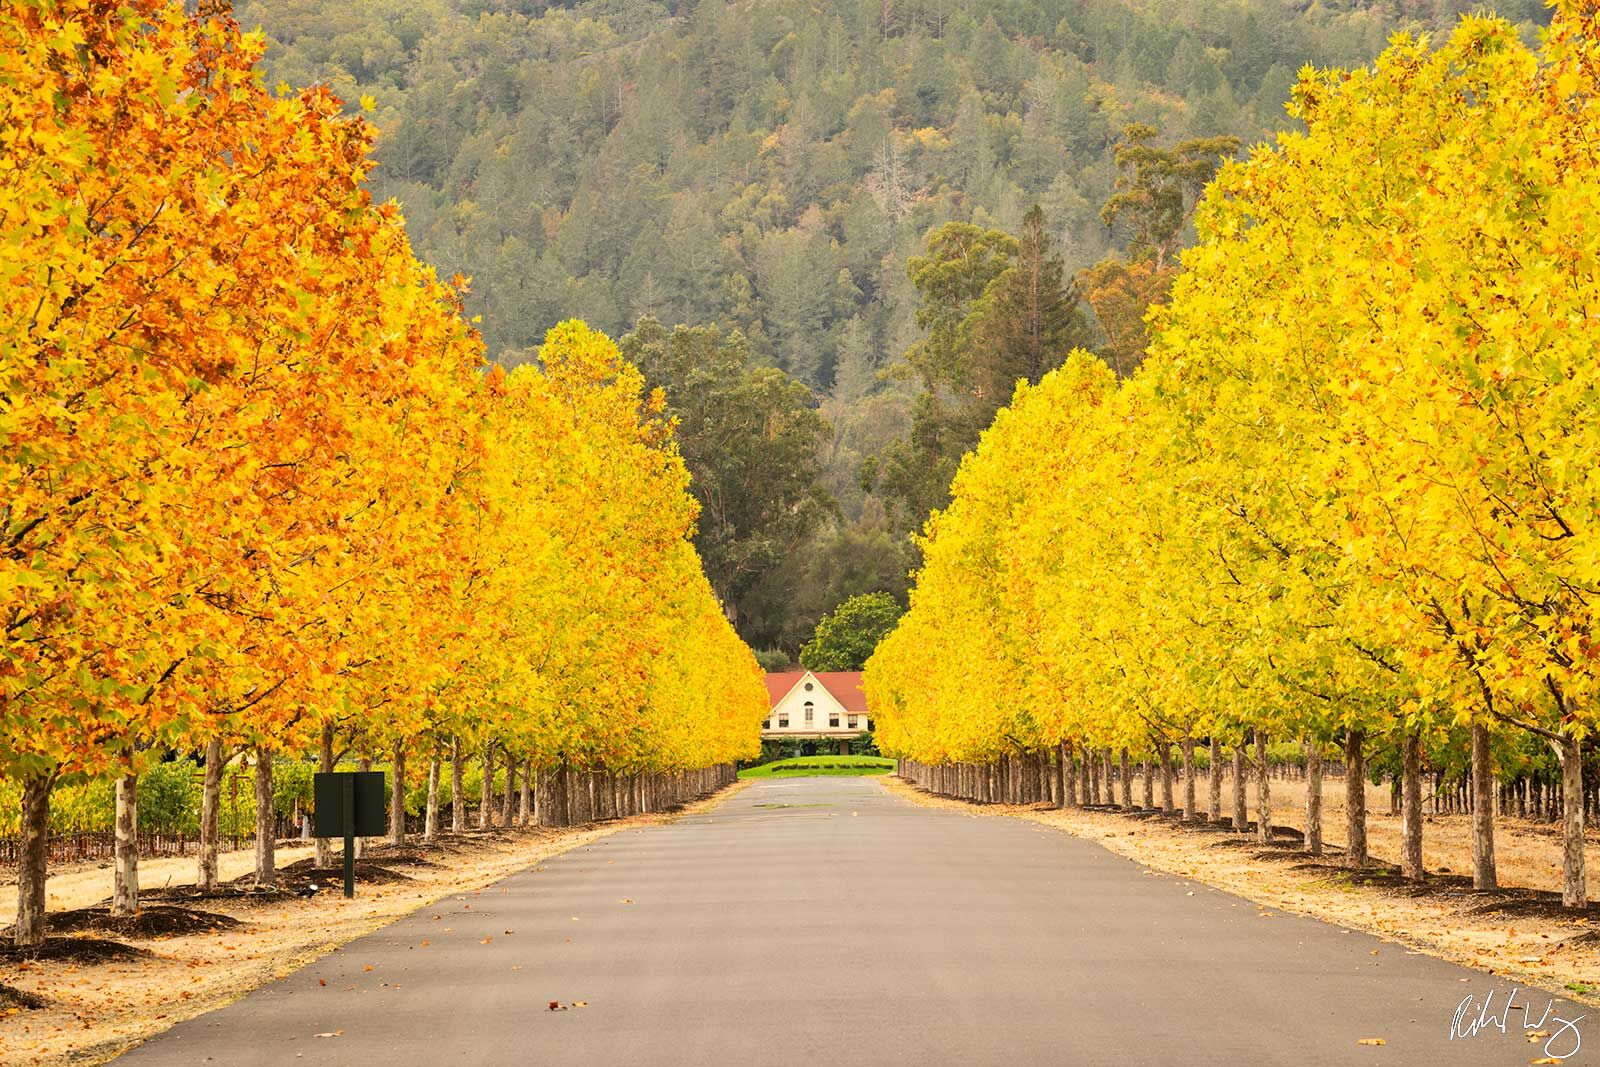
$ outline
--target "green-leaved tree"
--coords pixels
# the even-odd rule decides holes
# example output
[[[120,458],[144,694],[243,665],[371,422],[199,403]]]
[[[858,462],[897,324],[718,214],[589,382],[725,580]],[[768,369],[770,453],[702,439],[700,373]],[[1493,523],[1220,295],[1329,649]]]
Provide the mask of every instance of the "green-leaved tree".
[[[812,671],[850,671],[862,669],[883,637],[893,630],[904,610],[889,593],[877,592],[851,597],[819,622],[815,636],[801,651],[801,664]]]
[[[918,530],[930,511],[948,503],[950,483],[962,456],[972,449],[999,409],[1009,403],[1019,380],[1033,384],[1064,361],[1071,349],[1088,344],[1087,324],[1039,205],[1025,214],[1019,237],[963,222],[947,223],[928,234],[925,254],[910,259],[907,272],[919,295],[917,321],[927,334],[906,351],[905,364],[920,380],[924,390],[915,404],[910,436],[887,450],[880,465],[867,473],[879,476],[884,495],[894,502],[903,530]]]
[[[741,636],[758,647],[771,641],[771,635],[750,632],[743,622],[745,601],[763,577],[794,554],[833,510],[833,500],[821,485],[821,451],[832,435],[809,388],[776,368],[752,366],[744,337],[736,332],[726,335],[713,326],[667,328],[653,318],[645,318],[618,343],[624,356],[640,368],[650,385],[664,389],[669,417],[676,419],[678,444],[691,475],[690,489],[701,507],[694,539],[708,578]]]

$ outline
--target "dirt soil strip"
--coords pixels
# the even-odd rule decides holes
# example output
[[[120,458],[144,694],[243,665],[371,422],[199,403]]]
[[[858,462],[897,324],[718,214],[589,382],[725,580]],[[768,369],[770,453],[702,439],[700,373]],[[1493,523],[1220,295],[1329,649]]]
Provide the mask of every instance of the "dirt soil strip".
[[[46,887],[46,905],[48,912],[67,911],[91,906],[110,897],[112,889],[112,865],[108,860],[51,867]],[[140,859],[139,867],[141,891],[153,891],[193,885],[197,879],[197,856]],[[223,852],[219,856],[219,877],[226,882],[254,871],[254,848]],[[0,925],[8,925],[15,920],[17,891],[14,866],[0,877]],[[312,855],[314,849],[308,845],[280,843],[276,851],[277,865],[283,867]]]
[[[878,779],[890,793],[921,805],[980,817],[1008,817],[1030,821],[1094,841],[1157,872],[1179,875],[1265,905],[1377,935],[1420,952],[1490,972],[1520,984],[1555,991],[1573,999],[1600,1006],[1600,907],[1568,917],[1527,890],[1477,894],[1459,877],[1432,877],[1423,888],[1405,884],[1378,866],[1360,877],[1339,867],[1338,849],[1314,864],[1295,841],[1270,849],[1223,828],[1187,827],[1174,818],[1096,809],[1056,809],[1044,806],[979,805],[929,794],[896,777]]]
[[[0,963],[0,987],[44,999],[45,1007],[32,1009],[0,996],[0,1065],[98,1064],[186,1019],[217,1009],[270,981],[288,975],[350,941],[448,896],[472,896],[505,876],[620,831],[669,822],[717,803],[748,785],[741,781],[712,797],[671,813],[644,815],[593,826],[559,830],[497,830],[445,836],[431,851],[414,845],[388,861],[405,880],[357,886],[357,897],[346,901],[335,887],[307,899],[294,895],[217,897],[187,903],[240,921],[237,927],[182,935],[119,939],[150,954],[133,960],[87,964],[70,958]],[[56,899],[81,907],[102,898],[80,887],[75,880],[71,890]],[[385,848],[373,848],[365,858],[377,867],[386,863]]]

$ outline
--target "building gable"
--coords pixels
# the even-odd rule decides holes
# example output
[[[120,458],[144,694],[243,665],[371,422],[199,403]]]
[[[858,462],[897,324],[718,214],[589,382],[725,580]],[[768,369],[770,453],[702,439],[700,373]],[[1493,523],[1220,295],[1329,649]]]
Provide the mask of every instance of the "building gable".
[[[806,702],[812,702],[814,715],[819,721],[831,713],[860,716],[867,714],[866,700],[861,684],[861,672],[814,672],[803,670],[766,674],[771,715],[787,714],[799,722]]]

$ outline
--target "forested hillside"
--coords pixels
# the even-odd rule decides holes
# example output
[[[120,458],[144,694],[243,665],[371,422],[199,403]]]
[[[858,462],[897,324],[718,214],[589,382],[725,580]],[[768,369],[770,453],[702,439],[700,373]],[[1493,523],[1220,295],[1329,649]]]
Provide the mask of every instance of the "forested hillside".
[[[796,650],[819,615],[850,594],[884,587],[903,594],[908,532],[946,495],[949,471],[985,421],[1010,390],[958,418],[931,408],[943,390],[963,391],[965,368],[915,366],[904,359],[946,311],[956,323],[967,307],[927,309],[942,296],[907,270],[934,230],[953,221],[1016,236],[1034,204],[1042,210],[1040,265],[1057,259],[1067,306],[1083,295],[1082,329],[1061,334],[1119,359],[1143,348],[1137,316],[1166,283],[1121,270],[1140,223],[1103,210],[1138,164],[1117,154],[1130,124],[1142,124],[1150,146],[1253,144],[1290,123],[1282,104],[1301,65],[1363,65],[1396,28],[1452,25],[1463,1],[1299,4],[1270,0],[1013,0],[997,3],[898,0],[547,4],[533,0],[251,0],[237,5],[240,20],[269,34],[268,79],[299,85],[324,80],[348,102],[370,95],[381,132],[373,192],[400,201],[418,252],[443,273],[471,276],[469,301],[495,359],[523,362],[553,323],[575,315],[618,337],[644,318],[714,329],[753,366],[775,366],[813,389],[826,423],[816,428],[815,485],[795,492],[750,479],[742,491],[777,494],[750,514],[792,514],[797,505],[814,519],[777,533],[729,525],[715,537],[737,549],[738,588],[718,583],[748,640]],[[1548,15],[1539,0],[1504,0],[1499,12],[1531,30]],[[1175,180],[1174,243],[1187,240],[1189,197]],[[1010,262],[973,281],[973,300]],[[704,534],[699,544],[714,574],[718,551]],[[1070,286],[1070,278],[1098,263],[1112,267]],[[699,494],[709,472],[689,455]],[[662,380],[675,406],[680,383]]]

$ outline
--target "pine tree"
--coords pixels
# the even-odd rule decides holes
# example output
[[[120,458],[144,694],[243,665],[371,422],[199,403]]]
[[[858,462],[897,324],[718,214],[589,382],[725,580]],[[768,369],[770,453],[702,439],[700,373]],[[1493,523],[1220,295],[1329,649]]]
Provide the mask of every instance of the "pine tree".
[[[1036,204],[1025,214],[1014,263],[992,283],[981,301],[974,332],[975,376],[996,408],[1007,401],[1018,379],[1035,385],[1044,374],[1060,365],[1072,348],[1087,344],[1087,328],[1074,287],[1064,282],[1063,262],[1048,231],[1042,209]]]

